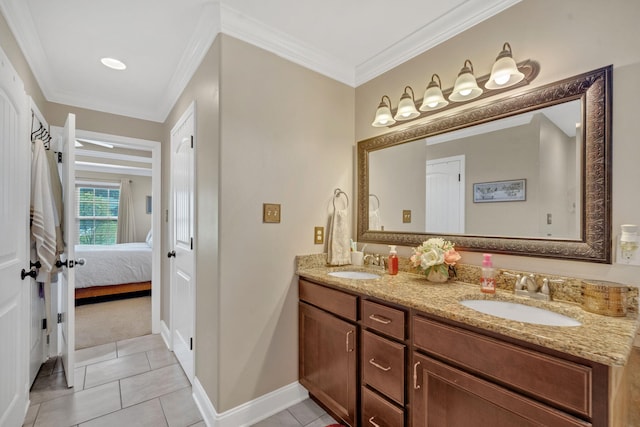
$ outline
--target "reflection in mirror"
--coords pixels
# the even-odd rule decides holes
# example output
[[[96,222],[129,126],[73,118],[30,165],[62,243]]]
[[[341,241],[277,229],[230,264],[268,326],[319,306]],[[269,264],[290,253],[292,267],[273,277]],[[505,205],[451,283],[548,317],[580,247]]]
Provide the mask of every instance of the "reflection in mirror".
[[[434,117],[420,125],[387,133],[358,143],[358,241],[415,246],[434,235],[453,241],[458,249],[465,250],[611,263],[611,65],[554,83],[456,112]]]
[[[448,133],[420,139],[369,153],[369,191],[377,198],[370,198],[369,215],[369,230],[377,230],[496,236],[539,237],[576,240],[580,239],[581,211],[581,100],[573,100],[568,102]],[[518,194],[511,195],[494,192],[502,182],[515,180],[527,183]],[[411,210],[411,222],[406,222],[402,211]]]

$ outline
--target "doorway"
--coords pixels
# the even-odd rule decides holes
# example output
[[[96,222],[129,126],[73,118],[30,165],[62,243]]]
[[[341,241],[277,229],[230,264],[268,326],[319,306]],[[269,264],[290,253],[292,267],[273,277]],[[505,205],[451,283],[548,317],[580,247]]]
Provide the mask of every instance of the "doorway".
[[[75,260],[83,260],[85,265],[76,265],[76,323],[74,327],[76,339],[76,349],[85,348],[160,331],[160,223],[161,219],[160,210],[160,142],[151,141],[81,130],[77,130],[75,148],[75,177],[72,190],[76,195],[76,210],[64,214],[74,216],[77,235]],[[131,212],[131,222],[129,231],[117,230],[118,213]],[[125,233],[129,236],[119,240]]]

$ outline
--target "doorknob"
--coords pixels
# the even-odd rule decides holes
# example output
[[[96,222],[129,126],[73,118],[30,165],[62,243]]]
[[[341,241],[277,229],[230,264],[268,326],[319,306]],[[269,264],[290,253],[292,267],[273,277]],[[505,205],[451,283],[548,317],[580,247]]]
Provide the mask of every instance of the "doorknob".
[[[176,253],[174,249],[173,251],[172,251],[167,254],[168,258],[174,257],[174,258],[176,257]]]
[[[25,269],[22,269],[21,274],[21,279],[24,280],[25,280],[26,277],[31,277],[35,279],[37,277],[37,273],[36,271],[32,269],[27,272]]]

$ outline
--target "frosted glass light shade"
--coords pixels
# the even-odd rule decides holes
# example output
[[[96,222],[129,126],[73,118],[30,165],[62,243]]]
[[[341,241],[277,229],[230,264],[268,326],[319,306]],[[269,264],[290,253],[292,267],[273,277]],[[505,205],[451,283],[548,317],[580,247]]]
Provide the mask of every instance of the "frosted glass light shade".
[[[459,73],[455,83],[453,91],[449,97],[449,100],[453,102],[461,102],[470,100],[476,98],[482,94],[483,90],[478,86],[474,75],[473,74],[473,68],[470,61],[466,60],[464,66]],[[469,62],[469,68],[467,65]]]
[[[424,94],[422,104],[419,109],[421,111],[429,111],[438,109],[443,107],[449,104],[449,103],[444,97],[439,83],[435,81],[435,78],[438,77],[438,82],[440,77],[434,74],[431,81],[427,87]]]
[[[505,43],[492,68],[491,74],[489,79],[485,85],[485,88],[490,89],[498,89],[511,86],[516,84],[524,79],[524,74],[519,71],[515,62],[512,57],[511,46],[507,43]]]
[[[416,108],[413,96],[408,94],[407,90],[410,89],[413,95],[413,91],[408,85],[405,89],[405,91],[401,97],[398,105],[398,109],[395,116],[395,120],[409,120],[419,116],[420,114]]]
[[[391,113],[390,108],[391,103],[389,97],[383,96],[383,97],[376,111],[375,117],[372,126],[377,127],[384,127],[389,126],[396,123]],[[384,99],[385,97],[389,100],[389,104],[386,103]]]

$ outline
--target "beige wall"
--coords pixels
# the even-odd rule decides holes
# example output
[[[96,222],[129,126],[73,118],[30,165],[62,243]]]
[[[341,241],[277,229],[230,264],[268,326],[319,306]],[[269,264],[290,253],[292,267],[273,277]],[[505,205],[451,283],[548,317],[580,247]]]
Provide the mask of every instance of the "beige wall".
[[[421,55],[356,88],[356,140],[365,139],[387,131],[369,126],[382,94],[389,94],[395,106],[404,86],[408,84],[421,93],[433,72],[442,76],[443,87],[451,87],[458,72],[466,58],[472,59],[477,75],[487,74],[503,42],[510,41],[516,60],[533,59],[540,63],[542,70],[532,86],[538,86],[613,63],[613,192],[612,203],[613,233],[618,236],[621,223],[640,223],[640,200],[637,189],[640,173],[637,162],[640,157],[640,144],[636,143],[640,128],[640,122],[637,118],[640,68],[640,51],[636,45],[640,37],[640,28],[636,22],[640,12],[640,3],[623,0],[604,2],[569,0],[558,2],[551,0],[523,0],[522,2]],[[618,281],[630,284],[639,284],[640,267],[551,260],[536,258],[496,255],[494,261],[495,266]],[[463,253],[463,261],[475,264],[481,263],[481,253]],[[409,248],[400,248],[400,255],[410,255]],[[371,250],[385,251],[386,247],[372,246]]]
[[[163,145],[162,155],[163,171],[163,188],[170,189],[170,134],[173,127],[194,100],[196,111],[195,159],[196,186],[195,217],[196,281],[196,328],[194,340],[196,358],[195,365],[195,373],[215,407],[220,413],[218,380],[219,374],[219,351],[218,332],[220,328],[219,294],[221,286],[219,268],[219,197],[220,145],[219,102],[221,39],[217,37],[197,70],[171,111],[164,125],[165,139],[168,143]],[[170,327],[169,279],[163,281],[162,319]],[[163,221],[163,253],[169,252],[168,231],[168,224]],[[169,278],[169,262],[163,257],[162,277]],[[162,201],[163,211],[169,208],[169,192],[164,190]]]
[[[127,179],[131,181],[131,189],[133,200],[133,206],[136,230],[136,242],[144,242],[147,235],[151,227],[151,214],[146,214],[146,196],[151,196],[151,177],[132,175],[125,175],[111,174],[87,171],[76,171],[76,180],[83,181],[114,182],[118,182],[122,179]]]
[[[225,411],[289,384],[297,381],[297,284],[294,274],[294,257],[299,254],[323,252],[324,247],[313,245],[313,226],[326,226],[333,189],[340,187],[352,196],[354,95],[353,89],[233,38],[223,35],[218,37],[165,123],[165,139],[169,139],[170,130],[190,103],[196,100],[196,249],[196,375],[218,412]],[[264,202],[282,204],[281,224],[262,224],[262,206]],[[163,153],[164,184],[168,186],[169,154],[165,146]],[[163,300],[163,319],[168,321],[168,307]]]
[[[295,255],[323,252],[324,248],[313,243],[314,226],[326,226],[333,190],[338,187],[347,192],[352,203],[354,92],[352,88],[294,64],[275,55],[230,37],[222,36],[220,207],[220,398],[216,408],[220,411],[227,410],[297,380],[297,282],[293,272]],[[281,224],[262,224],[262,206],[264,202],[282,204]]]

